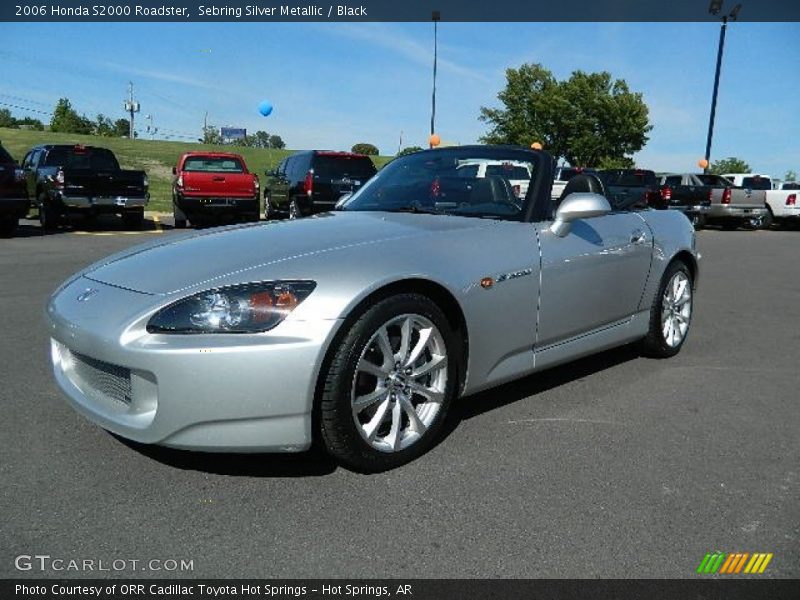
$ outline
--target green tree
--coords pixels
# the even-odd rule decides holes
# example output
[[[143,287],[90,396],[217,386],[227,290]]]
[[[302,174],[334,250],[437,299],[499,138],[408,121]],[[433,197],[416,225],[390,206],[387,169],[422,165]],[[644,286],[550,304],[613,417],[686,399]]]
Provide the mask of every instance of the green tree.
[[[513,144],[527,146],[538,141],[557,159],[563,158],[575,166],[596,166],[603,162],[620,161],[644,147],[652,127],[649,123],[649,112],[641,93],[631,92],[625,80],[614,79],[609,72],[588,73],[575,70],[568,80],[558,81],[549,70],[538,64],[523,64],[519,69],[509,68],[506,72],[507,84],[497,95],[503,108],[481,107],[479,119],[492,127],[480,140],[493,144]]]
[[[286,147],[285,143],[279,135],[273,135],[275,134],[269,136],[269,147],[275,149],[282,149]]]
[[[372,144],[366,143],[357,143],[352,146],[352,152],[372,156],[378,156],[379,152],[378,148]]]
[[[253,143],[253,147],[260,148],[270,148],[270,135],[264,131],[260,130],[255,132],[252,136]]]
[[[10,110],[5,108],[0,110],[0,127],[11,128],[16,127],[16,119],[12,115]]]
[[[106,137],[114,137],[116,134],[113,123],[111,119],[102,114],[98,114],[93,124],[93,134],[96,135]]]
[[[113,122],[114,135],[117,137],[127,137],[130,132],[130,124],[128,120],[123,118],[118,119]]]
[[[16,119],[16,123],[15,127],[22,129],[26,129],[38,131],[44,131],[44,124],[40,120],[29,117],[25,117],[21,119]]]
[[[205,144],[222,145],[223,141],[220,133],[218,129],[213,126],[208,126],[203,128],[203,137],[200,141]]]
[[[93,123],[84,116],[79,115],[72,107],[71,102],[66,98],[61,98],[58,102],[54,110],[50,125],[50,130],[54,132],[58,132],[82,134],[91,134],[93,131]]]
[[[749,164],[743,160],[735,157],[727,157],[729,158],[713,161],[709,168],[709,172],[713,174],[738,173],[751,173],[751,168]]]
[[[797,179],[797,173],[793,170],[788,170],[785,174],[783,179],[787,182],[795,182]]]
[[[403,156],[421,151],[424,149],[418,146],[410,146],[405,148],[404,148],[399,152],[398,152],[396,156],[398,157]]]

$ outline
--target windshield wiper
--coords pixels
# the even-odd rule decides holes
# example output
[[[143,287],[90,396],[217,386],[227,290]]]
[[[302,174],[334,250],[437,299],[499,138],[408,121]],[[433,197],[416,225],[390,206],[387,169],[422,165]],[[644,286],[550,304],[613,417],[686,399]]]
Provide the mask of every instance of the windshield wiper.
[[[420,214],[445,214],[441,211],[437,210],[433,208],[427,208],[418,203],[412,203],[407,205],[399,207],[389,209],[385,209],[385,212],[419,213]]]

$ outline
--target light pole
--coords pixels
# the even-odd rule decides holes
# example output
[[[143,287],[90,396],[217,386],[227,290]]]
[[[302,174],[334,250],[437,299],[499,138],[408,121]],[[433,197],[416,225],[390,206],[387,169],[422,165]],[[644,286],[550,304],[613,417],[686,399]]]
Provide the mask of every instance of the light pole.
[[[432,103],[430,129],[430,135],[433,136],[435,132],[436,93],[437,62],[438,58],[438,23],[440,19],[440,11],[432,11],[432,18],[434,25],[434,49],[433,72]]]
[[[722,22],[720,34],[712,99],[705,155],[706,166],[703,172],[707,172],[709,167],[714,125],[719,84],[724,46],[728,20],[736,21],[743,5],[737,4],[729,13],[721,17]],[[709,7],[709,13],[717,17],[722,9],[723,0],[711,0]]]

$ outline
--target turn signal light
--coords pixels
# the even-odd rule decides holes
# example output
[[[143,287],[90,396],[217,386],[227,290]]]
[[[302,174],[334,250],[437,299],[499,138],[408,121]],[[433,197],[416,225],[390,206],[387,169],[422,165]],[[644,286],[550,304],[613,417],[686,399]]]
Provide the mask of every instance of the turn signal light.
[[[796,204],[796,194],[789,194],[791,195],[787,196],[786,202],[786,206],[795,206]]]
[[[313,172],[309,171],[306,176],[304,180],[303,186],[303,190],[306,195],[310,197],[313,193]]]
[[[732,195],[731,188],[726,188],[723,193],[721,203],[724,204],[730,204],[731,202],[731,197]]]

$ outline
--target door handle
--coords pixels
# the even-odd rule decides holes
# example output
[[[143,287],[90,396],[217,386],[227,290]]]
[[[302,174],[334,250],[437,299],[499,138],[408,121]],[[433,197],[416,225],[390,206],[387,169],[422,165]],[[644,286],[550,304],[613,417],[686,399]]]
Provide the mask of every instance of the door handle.
[[[633,244],[643,244],[646,240],[646,235],[644,231],[640,230],[636,230],[631,234],[630,241]]]

